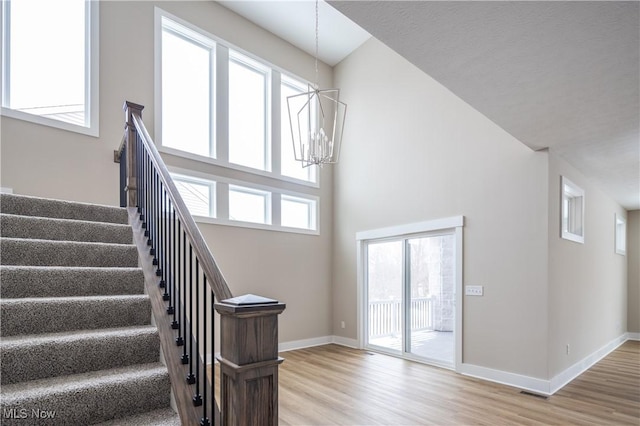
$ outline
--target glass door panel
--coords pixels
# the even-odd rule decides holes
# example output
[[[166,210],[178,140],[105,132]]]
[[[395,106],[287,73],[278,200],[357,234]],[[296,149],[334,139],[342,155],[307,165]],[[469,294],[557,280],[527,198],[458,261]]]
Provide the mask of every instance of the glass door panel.
[[[454,340],[453,335],[455,315],[455,239],[453,234],[448,234],[406,239],[406,281],[405,297],[408,302],[405,316],[406,328],[405,351],[415,356],[447,364],[454,362]]]
[[[368,324],[368,344],[383,348],[388,351],[401,352],[403,343],[403,302],[403,277],[404,273],[403,256],[404,241],[371,242],[367,246],[367,286],[368,308],[367,318]]]

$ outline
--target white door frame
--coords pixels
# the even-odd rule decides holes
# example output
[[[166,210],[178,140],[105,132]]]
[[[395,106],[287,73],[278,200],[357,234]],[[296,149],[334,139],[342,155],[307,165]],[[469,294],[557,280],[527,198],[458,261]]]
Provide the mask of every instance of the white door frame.
[[[422,222],[364,231],[356,233],[357,275],[357,315],[358,323],[357,332],[358,348],[364,349],[367,330],[367,312],[365,292],[366,280],[366,245],[369,241],[388,238],[399,239],[437,231],[452,231],[455,237],[456,262],[455,283],[456,302],[455,311],[455,354],[453,368],[458,372],[462,362],[463,281],[463,236],[464,216],[454,216]]]

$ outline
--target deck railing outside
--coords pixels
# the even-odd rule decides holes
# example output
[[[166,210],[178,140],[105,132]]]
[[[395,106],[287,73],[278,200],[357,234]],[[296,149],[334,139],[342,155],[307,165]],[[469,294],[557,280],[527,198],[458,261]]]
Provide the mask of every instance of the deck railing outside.
[[[369,329],[369,337],[383,337],[397,334],[401,332],[402,316],[402,302],[399,300],[388,300],[384,301],[369,301],[368,315],[369,321],[368,325]],[[411,300],[410,313],[410,320],[411,330],[415,331],[433,329],[433,305],[431,296],[422,298],[415,298]]]

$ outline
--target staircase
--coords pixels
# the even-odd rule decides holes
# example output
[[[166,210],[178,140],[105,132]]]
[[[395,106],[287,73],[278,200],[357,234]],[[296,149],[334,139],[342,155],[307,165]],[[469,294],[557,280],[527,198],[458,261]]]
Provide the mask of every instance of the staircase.
[[[151,307],[149,297],[145,294],[143,272],[138,266],[138,251],[134,245],[126,209],[13,195],[1,194],[0,202],[0,424],[131,425],[180,425],[180,418],[170,407],[170,383],[167,369],[160,361],[160,341],[156,327],[151,324]]]

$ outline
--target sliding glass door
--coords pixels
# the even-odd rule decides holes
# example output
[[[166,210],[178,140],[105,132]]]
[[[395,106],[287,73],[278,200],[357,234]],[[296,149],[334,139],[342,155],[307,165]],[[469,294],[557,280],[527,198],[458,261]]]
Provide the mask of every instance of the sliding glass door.
[[[366,246],[367,347],[373,349],[448,366],[454,365],[455,293],[456,253],[454,232],[403,238],[367,241]]]

